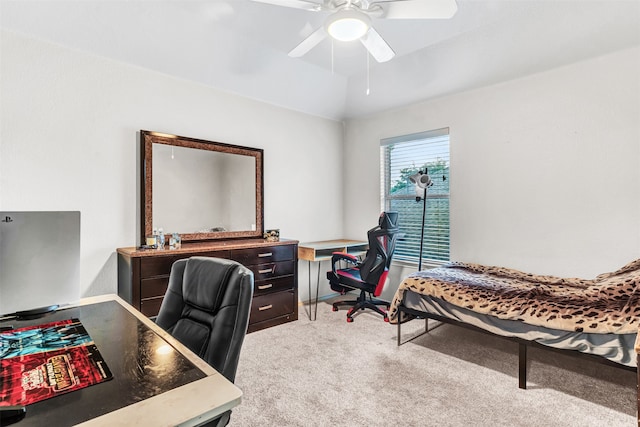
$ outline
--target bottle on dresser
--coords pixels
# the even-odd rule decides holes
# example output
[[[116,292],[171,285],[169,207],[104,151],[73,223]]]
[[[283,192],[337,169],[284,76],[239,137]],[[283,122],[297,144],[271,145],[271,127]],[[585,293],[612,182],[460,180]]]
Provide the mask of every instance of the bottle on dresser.
[[[157,248],[160,249],[164,249],[165,245],[165,238],[164,234],[163,229],[161,226],[156,233],[157,239]]]

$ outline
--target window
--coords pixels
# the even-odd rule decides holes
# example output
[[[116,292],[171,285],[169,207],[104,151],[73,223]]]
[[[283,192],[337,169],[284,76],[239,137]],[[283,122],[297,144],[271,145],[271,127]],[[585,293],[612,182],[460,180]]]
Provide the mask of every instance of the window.
[[[381,140],[381,152],[382,206],[384,210],[390,210],[399,212],[398,220],[400,231],[405,236],[397,242],[394,259],[418,263],[419,255],[423,208],[423,201],[416,202],[415,186],[407,178],[417,172],[426,168],[434,185],[428,189],[426,204],[422,262],[438,264],[449,260],[450,229],[449,208],[449,128],[435,130]]]

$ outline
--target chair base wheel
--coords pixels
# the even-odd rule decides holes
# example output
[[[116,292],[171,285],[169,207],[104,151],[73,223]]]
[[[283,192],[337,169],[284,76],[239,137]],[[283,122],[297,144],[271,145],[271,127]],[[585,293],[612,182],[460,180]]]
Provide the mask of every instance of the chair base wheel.
[[[355,300],[345,300],[337,301],[332,304],[332,311],[339,311],[339,307],[346,306],[349,308],[346,314],[348,323],[352,323],[354,320],[353,316],[357,316],[362,311],[369,309],[374,311],[383,317],[385,322],[389,322],[386,310],[383,308],[389,309],[390,303],[385,301],[379,300],[371,297],[367,298],[364,290],[362,290],[360,296]]]

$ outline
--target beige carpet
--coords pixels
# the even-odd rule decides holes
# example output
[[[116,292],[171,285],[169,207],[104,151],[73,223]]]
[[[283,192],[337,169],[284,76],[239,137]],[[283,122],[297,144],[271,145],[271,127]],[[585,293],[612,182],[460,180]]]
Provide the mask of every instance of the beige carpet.
[[[345,321],[345,311],[332,312],[330,304],[320,302],[317,321],[310,322],[302,306],[298,321],[250,334],[245,339],[235,383],[244,391],[243,402],[233,413],[230,426],[518,426],[636,426],[636,388],[635,373],[553,352],[536,349],[529,349],[528,390],[520,390],[517,385],[517,344],[451,325],[444,325],[417,339],[400,347],[396,347],[396,327],[383,322],[380,316],[362,311],[351,324]],[[403,326],[403,337],[424,327],[424,321],[415,320]]]

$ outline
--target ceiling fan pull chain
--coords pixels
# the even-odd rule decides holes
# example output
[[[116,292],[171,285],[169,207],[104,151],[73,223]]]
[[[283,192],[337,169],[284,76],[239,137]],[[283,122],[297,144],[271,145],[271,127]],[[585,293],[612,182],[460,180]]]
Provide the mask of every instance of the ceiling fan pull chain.
[[[332,37],[331,42],[331,68],[332,76],[334,73],[334,41]]]
[[[366,95],[368,96],[370,93],[370,55],[368,51],[368,50],[365,49],[366,53],[367,63],[367,82]]]

